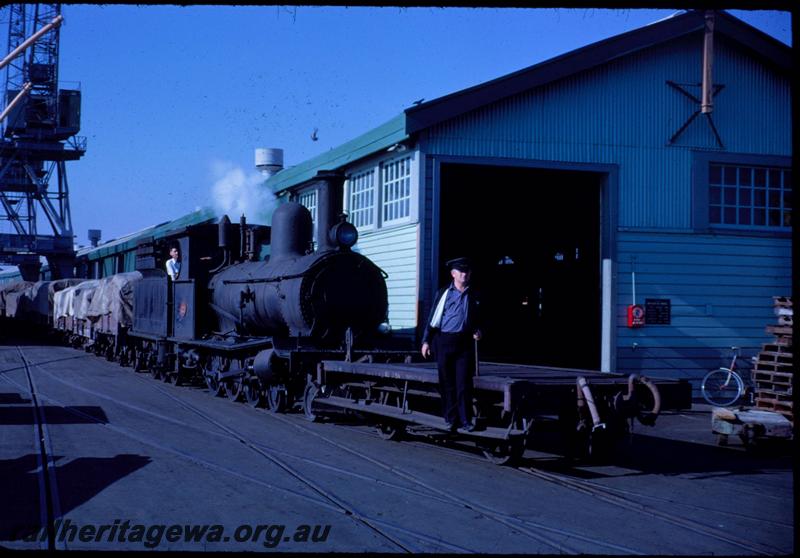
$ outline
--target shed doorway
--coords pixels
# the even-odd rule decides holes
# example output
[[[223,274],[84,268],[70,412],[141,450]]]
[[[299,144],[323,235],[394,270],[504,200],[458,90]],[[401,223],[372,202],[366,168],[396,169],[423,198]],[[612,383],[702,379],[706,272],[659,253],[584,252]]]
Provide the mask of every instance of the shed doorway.
[[[480,290],[485,333],[479,349],[481,361],[516,363],[600,370],[601,337],[601,185],[605,175],[597,173],[530,168],[445,163],[441,166],[438,258],[440,287],[450,280],[443,263],[455,257],[468,256],[474,261],[473,286]]]

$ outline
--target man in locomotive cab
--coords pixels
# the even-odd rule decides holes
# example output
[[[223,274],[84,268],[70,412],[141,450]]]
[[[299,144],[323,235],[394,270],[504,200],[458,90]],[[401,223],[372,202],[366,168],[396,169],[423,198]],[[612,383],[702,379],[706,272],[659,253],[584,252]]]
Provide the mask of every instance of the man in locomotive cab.
[[[438,292],[424,329],[421,352],[424,359],[434,355],[437,362],[440,390],[443,406],[443,416],[450,431],[457,427],[459,431],[470,432],[475,429],[472,420],[472,379],[474,374],[475,342],[481,339],[479,301],[476,293],[470,288],[471,268],[470,259],[461,257],[446,262],[452,278],[451,284]]]
[[[165,265],[167,273],[172,281],[178,280],[180,278],[181,266],[180,251],[179,246],[175,245],[170,248],[169,254],[170,256]]]

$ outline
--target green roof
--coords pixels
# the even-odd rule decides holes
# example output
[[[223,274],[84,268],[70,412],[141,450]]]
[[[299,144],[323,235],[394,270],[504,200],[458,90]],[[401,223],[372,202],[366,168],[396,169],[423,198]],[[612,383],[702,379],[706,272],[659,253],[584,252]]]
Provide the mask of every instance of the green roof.
[[[395,117],[389,121],[350,141],[295,166],[282,170],[268,179],[265,185],[277,193],[312,179],[319,170],[334,170],[372,154],[404,140],[408,138],[405,113]]]
[[[188,226],[206,222],[216,218],[215,213],[211,208],[203,208],[174,220],[151,226],[131,234],[110,241],[97,247],[86,247],[78,250],[77,256],[87,256],[89,260],[94,260],[129,250],[135,249],[141,239],[150,237],[157,238],[163,238],[173,231]]]

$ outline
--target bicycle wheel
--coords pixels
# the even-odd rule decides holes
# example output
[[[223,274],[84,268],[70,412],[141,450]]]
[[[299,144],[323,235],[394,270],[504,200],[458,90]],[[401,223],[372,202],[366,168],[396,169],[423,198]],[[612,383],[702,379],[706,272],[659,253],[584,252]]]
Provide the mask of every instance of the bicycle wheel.
[[[725,368],[720,368],[710,372],[703,378],[701,386],[701,392],[704,398],[709,404],[722,407],[729,406],[736,402],[742,394],[744,388],[742,380],[737,373]]]

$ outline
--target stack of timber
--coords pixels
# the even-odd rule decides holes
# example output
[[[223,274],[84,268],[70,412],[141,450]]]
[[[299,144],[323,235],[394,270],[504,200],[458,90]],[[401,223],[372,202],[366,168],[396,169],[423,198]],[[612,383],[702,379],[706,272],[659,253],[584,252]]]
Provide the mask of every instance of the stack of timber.
[[[766,331],[775,336],[773,342],[764,344],[761,351],[758,355],[757,360],[753,373],[753,379],[756,385],[755,392],[756,408],[777,412],[781,414],[793,423],[793,409],[792,384],[794,368],[792,342],[793,310],[791,297],[779,297],[774,298],[775,313],[778,318],[778,324],[767,326]]]

